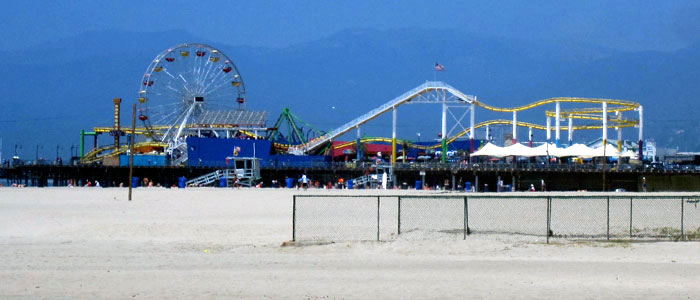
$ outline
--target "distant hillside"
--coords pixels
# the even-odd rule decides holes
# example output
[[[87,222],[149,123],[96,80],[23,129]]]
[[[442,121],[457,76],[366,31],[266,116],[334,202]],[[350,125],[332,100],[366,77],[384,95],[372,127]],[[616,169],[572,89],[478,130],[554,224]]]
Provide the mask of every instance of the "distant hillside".
[[[163,49],[182,42],[204,42],[219,48],[235,61],[244,77],[250,101],[249,108],[271,111],[269,126],[283,107],[288,107],[296,114],[321,129],[330,129],[349,120],[427,80],[442,80],[488,103],[501,106],[512,106],[552,96],[573,96],[619,98],[641,102],[645,106],[646,134],[665,146],[700,151],[700,122],[695,112],[700,108],[696,100],[700,70],[694,67],[700,60],[700,47],[691,47],[672,53],[653,52],[627,53],[573,43],[564,44],[542,41],[476,37],[458,31],[405,29],[388,31],[366,30],[347,30],[317,41],[280,49],[270,49],[230,45],[225,42],[204,41],[184,31],[172,31],[157,33],[138,33],[118,31],[93,32],[19,51],[0,53],[0,68],[8,71],[0,73],[0,88],[5,98],[0,115],[0,135],[4,140],[4,157],[10,156],[15,143],[23,143],[23,156],[33,158],[36,144],[43,144],[42,156],[53,157],[56,145],[60,144],[66,157],[71,144],[78,144],[78,130],[111,123],[112,97],[123,97],[127,107],[135,100],[141,77],[150,60]],[[400,108],[399,136],[415,140],[421,131],[423,139],[434,138],[439,128],[440,107],[415,106]],[[389,119],[380,118],[366,128],[365,134],[390,136]],[[524,114],[523,120],[544,123],[544,116]],[[436,60],[444,65],[447,71],[436,74],[431,69]],[[480,112],[476,115],[482,120],[493,117],[510,118]]]

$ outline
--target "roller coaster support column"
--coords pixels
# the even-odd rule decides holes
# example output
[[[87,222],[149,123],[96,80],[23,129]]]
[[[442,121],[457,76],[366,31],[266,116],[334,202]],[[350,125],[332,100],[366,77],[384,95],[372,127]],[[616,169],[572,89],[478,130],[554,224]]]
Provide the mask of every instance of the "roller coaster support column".
[[[570,147],[573,143],[573,119],[570,114],[568,120],[568,144]]]
[[[470,153],[473,153],[475,149],[474,144],[475,132],[475,103],[471,102],[470,113]],[[487,124],[486,129],[486,138],[488,141],[489,135],[489,128]]]
[[[608,132],[607,123],[608,119],[607,114],[607,102],[603,102],[602,105],[602,111],[603,109],[602,116],[602,124],[603,122],[602,128],[603,132],[602,137],[603,147],[606,147],[607,143],[607,130]]]
[[[640,105],[638,109],[639,113],[639,124],[638,122],[639,130],[639,139],[638,144],[639,150],[638,157],[640,161],[643,160],[643,107]]]
[[[529,147],[533,148],[533,129],[530,125],[528,132],[529,140]]]
[[[561,119],[560,106],[560,102],[558,101],[556,102],[555,115],[555,137],[556,141],[555,142],[557,147],[560,146],[560,123]]]
[[[489,125],[484,126],[486,127],[485,139],[486,139],[488,143],[491,140],[490,135],[490,129]]]
[[[391,160],[393,166],[396,162],[397,149],[396,138],[397,117],[397,112],[396,107],[393,107],[392,110],[393,119],[392,120],[392,155]],[[405,154],[405,149],[404,151],[404,156]]]
[[[114,107],[114,138],[115,148],[118,148],[120,143],[120,130],[121,132],[120,123],[120,104],[123,100],[120,98],[115,98],[113,99]]]
[[[361,134],[361,129],[358,125],[357,128],[357,141],[356,145],[357,149],[356,150],[357,158],[357,162],[359,163],[363,161],[364,161],[364,155],[362,151]]]
[[[549,143],[551,142],[551,117],[547,117],[546,120],[546,142]]]
[[[515,111],[513,111],[513,119],[512,134],[513,144],[517,143],[517,112]]]
[[[617,149],[620,154],[622,154],[622,127],[618,127],[620,126],[616,127],[617,133]],[[616,114],[618,115],[618,119],[621,120],[622,120],[622,113],[621,111],[617,111]],[[618,158],[618,163],[619,161],[619,156]]]
[[[447,161],[447,145],[446,141],[447,135],[447,108],[446,97],[447,96],[443,95],[442,114],[442,119],[441,138],[442,150],[441,161],[444,163],[448,162]]]

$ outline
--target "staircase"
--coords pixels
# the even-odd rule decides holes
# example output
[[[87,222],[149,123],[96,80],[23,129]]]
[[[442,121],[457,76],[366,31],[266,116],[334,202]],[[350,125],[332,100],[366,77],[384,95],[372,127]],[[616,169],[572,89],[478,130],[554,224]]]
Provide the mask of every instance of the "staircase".
[[[186,186],[204,186],[213,185],[218,186],[219,178],[225,178],[226,182],[226,186],[233,186],[235,182],[241,186],[252,187],[261,179],[259,165],[259,159],[255,158],[235,158],[238,160],[243,160],[245,165],[241,168],[230,168],[218,170],[187,181],[186,182]],[[235,160],[233,165],[236,165]]]
[[[368,175],[364,175],[360,177],[358,177],[353,179],[353,185],[359,186],[362,185],[369,183],[372,180],[370,176]]]
[[[206,186],[218,181],[222,174],[222,170],[217,170],[215,171],[190,180],[186,181],[186,185],[188,186],[192,185],[193,186]]]

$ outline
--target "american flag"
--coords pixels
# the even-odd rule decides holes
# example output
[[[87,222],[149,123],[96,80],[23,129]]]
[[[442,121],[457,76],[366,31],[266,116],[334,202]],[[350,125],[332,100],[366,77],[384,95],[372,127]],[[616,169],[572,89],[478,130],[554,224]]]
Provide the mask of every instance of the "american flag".
[[[440,64],[437,62],[436,61],[434,68],[435,71],[444,71],[444,66]]]

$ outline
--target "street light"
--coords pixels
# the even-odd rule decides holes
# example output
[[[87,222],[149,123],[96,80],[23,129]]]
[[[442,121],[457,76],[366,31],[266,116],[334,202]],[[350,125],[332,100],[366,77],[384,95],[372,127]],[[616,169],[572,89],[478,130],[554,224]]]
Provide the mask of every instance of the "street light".
[[[40,148],[43,149],[43,146],[39,144],[37,144],[36,147],[36,161],[38,164],[39,156],[39,150]]]
[[[56,162],[59,163],[57,162],[62,162],[62,161],[59,154],[59,150],[61,149],[60,145],[57,145],[56,148]]]

